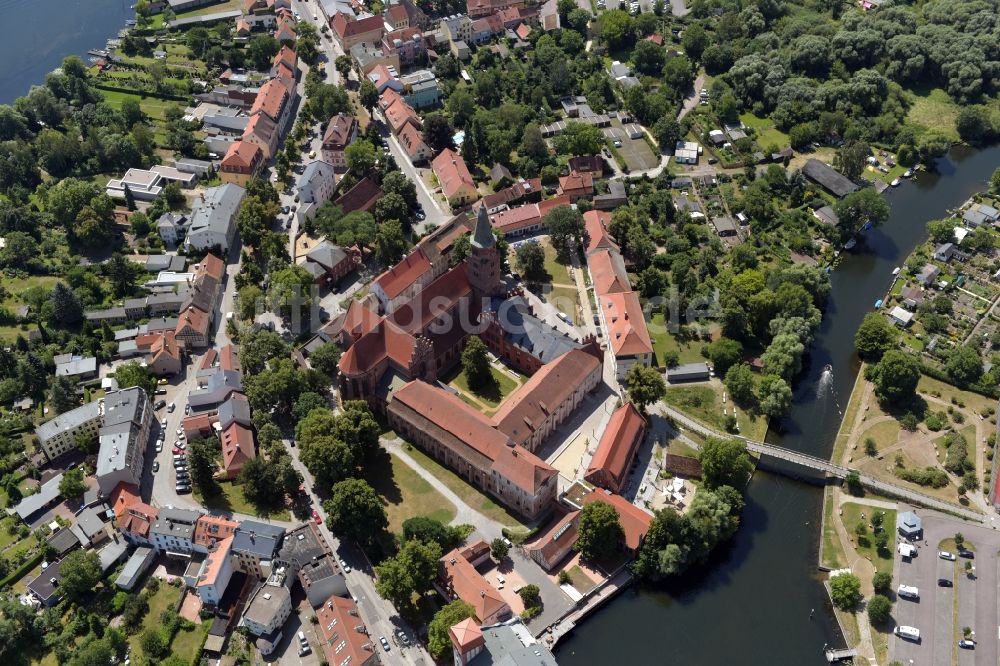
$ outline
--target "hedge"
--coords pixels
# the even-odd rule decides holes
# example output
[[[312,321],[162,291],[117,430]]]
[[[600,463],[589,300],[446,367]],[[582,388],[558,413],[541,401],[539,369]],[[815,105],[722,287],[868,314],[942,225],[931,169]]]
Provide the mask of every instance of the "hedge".
[[[168,101],[177,101],[190,104],[192,99],[190,96],[168,95],[168,94],[137,90],[132,88],[127,88],[109,85],[102,83],[92,84],[96,89],[139,96],[141,98],[151,97]]]
[[[19,580],[42,561],[44,553],[38,552],[26,561],[19,567],[9,574],[7,577],[0,581],[0,589]]]

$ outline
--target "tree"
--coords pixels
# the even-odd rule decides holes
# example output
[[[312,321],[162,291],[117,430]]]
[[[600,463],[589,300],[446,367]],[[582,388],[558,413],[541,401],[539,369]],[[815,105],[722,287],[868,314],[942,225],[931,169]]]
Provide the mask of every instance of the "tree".
[[[890,210],[887,200],[870,188],[864,188],[847,195],[834,204],[834,210],[839,220],[839,225],[844,229],[852,232],[869,221],[874,226],[878,226],[885,222],[888,218]]]
[[[62,560],[61,573],[61,588],[64,594],[72,599],[80,600],[84,594],[92,593],[95,587],[102,577],[102,571],[99,559],[95,550],[74,550]]]
[[[572,248],[583,244],[586,236],[586,229],[581,212],[566,205],[560,205],[553,209],[543,217],[542,224],[549,229],[550,239],[553,246],[561,256],[568,257]]]
[[[5,245],[0,251],[0,266],[12,268],[28,268],[30,263],[35,259],[38,253],[36,240],[29,234],[21,231],[11,231],[5,237]]]
[[[745,363],[739,363],[730,367],[726,373],[723,381],[733,400],[737,404],[743,406],[753,405],[757,399],[755,391],[755,383],[753,373],[749,365]]]
[[[725,376],[729,369],[741,362],[743,355],[743,350],[742,346],[738,341],[723,337],[721,337],[709,345],[706,349],[707,357],[712,363],[716,376]]]
[[[698,60],[710,41],[708,34],[700,24],[694,23],[688,28],[684,30],[682,38],[682,45],[686,54],[691,58]]]
[[[83,497],[88,488],[83,479],[83,472],[82,468],[79,467],[65,472],[59,483],[59,491],[62,496],[67,499],[75,500]]]
[[[538,586],[534,584],[528,584],[521,588],[521,589],[518,593],[524,604],[525,608],[533,608],[541,605],[541,599],[540,590]]]
[[[582,556],[592,561],[599,561],[612,556],[617,550],[624,538],[624,531],[621,525],[618,512],[613,506],[599,500],[584,506],[580,513],[578,525],[578,537],[573,549],[580,552]]]
[[[336,58],[335,63],[335,67],[341,76],[342,79],[346,81],[349,77],[349,74],[353,66],[351,57],[347,55],[341,55]]]
[[[634,38],[633,18],[625,11],[616,9],[602,13],[598,20],[599,30],[602,38],[611,50],[617,50],[627,46]]]
[[[546,274],[544,263],[545,259],[544,250],[540,244],[535,242],[524,242],[519,245],[515,252],[515,262],[518,269],[527,281],[543,280]]]
[[[453,140],[454,130],[448,117],[440,112],[435,112],[426,115],[424,121],[423,137],[425,142],[432,148],[435,153],[445,149],[454,147]]]
[[[447,604],[436,613],[428,626],[428,649],[433,657],[438,660],[442,660],[451,653],[453,649],[449,631],[454,626],[464,620],[475,617],[475,610],[472,605],[461,600],[457,600]]]
[[[666,392],[666,386],[661,372],[657,369],[639,364],[635,364],[628,370],[625,380],[625,387],[631,401],[641,410],[663,398]]]
[[[217,439],[213,438],[208,439],[194,438],[188,442],[187,453],[189,471],[193,485],[199,489],[203,495],[209,496],[214,494],[218,490],[213,477],[217,467],[216,458],[221,448]]]
[[[766,415],[773,418],[779,418],[786,415],[791,406],[793,397],[791,389],[787,381],[780,377],[773,375],[765,375],[761,378],[758,390],[760,410]]]
[[[962,107],[956,119],[956,129],[961,139],[966,142],[975,145],[993,139],[1000,131],[1000,118],[994,120],[988,107],[980,105]]]
[[[400,196],[404,201],[408,210],[417,207],[418,201],[415,183],[399,171],[392,171],[385,175],[382,181],[381,188],[386,195],[393,194]]]
[[[656,121],[651,128],[654,136],[662,151],[673,150],[682,135],[682,130],[680,124],[673,118],[669,116],[663,116]]]
[[[375,242],[375,257],[382,264],[388,266],[395,264],[402,258],[408,247],[408,243],[403,233],[401,223],[397,220],[390,220],[377,227]]]
[[[951,382],[960,387],[964,387],[974,383],[979,380],[983,372],[982,360],[977,349],[972,347],[962,345],[956,347],[949,352],[945,365],[945,370]]]
[[[438,562],[442,555],[441,546],[434,541],[426,542],[415,540],[407,540],[395,556],[387,559],[375,567],[376,575],[376,589],[381,596],[391,601],[398,607],[411,607],[413,594],[423,594],[430,590],[437,575]]]
[[[891,611],[891,602],[888,597],[882,594],[876,594],[867,602],[867,612],[870,622],[874,625],[880,625],[889,620]]]
[[[339,348],[336,344],[330,343],[322,346],[309,354],[308,359],[310,365],[314,368],[328,375],[333,376],[337,371],[341,353]]]
[[[652,76],[660,73],[666,61],[665,52],[663,48],[647,40],[641,40],[635,46],[632,52],[632,60],[636,70],[645,75]]]
[[[843,144],[837,152],[834,164],[840,171],[843,175],[852,180],[858,179],[864,171],[867,159],[871,154],[871,149],[869,145],[860,141],[848,141]]]
[[[891,588],[892,582],[892,575],[887,572],[876,572],[873,577],[873,587],[875,592],[879,594],[888,594]]]
[[[707,438],[698,455],[702,468],[702,476],[708,488],[715,488],[721,486],[741,487],[745,485],[753,471],[754,465],[742,440],[734,438],[725,438],[712,437]]]
[[[356,471],[356,459],[350,447],[344,442],[334,436],[322,435],[306,439],[301,437],[298,440],[300,448],[300,459],[315,478],[317,485],[326,487],[350,476]]]
[[[355,540],[365,547],[371,546],[388,526],[387,516],[381,500],[372,487],[362,479],[351,478],[340,481],[333,485],[330,499],[324,502],[323,506],[327,514],[327,527],[334,532]]]
[[[992,192],[996,193],[1000,193],[1000,167],[997,167],[991,176],[990,181],[990,188]]]
[[[377,105],[379,97],[377,89],[371,80],[365,77],[360,86],[359,91],[359,101],[364,108],[370,112]]]
[[[499,562],[506,558],[509,552],[509,547],[504,539],[498,537],[492,540],[490,544],[490,552],[493,559]]]
[[[169,647],[160,629],[154,626],[146,630],[143,634],[140,640],[140,644],[144,653],[150,657],[155,658],[165,657],[169,652]]]
[[[275,55],[277,54],[280,48],[280,44],[270,35],[259,35],[252,38],[248,44],[247,49],[248,55],[255,68],[259,70],[267,69]]]
[[[571,121],[566,124],[564,131],[553,140],[557,153],[564,155],[591,155],[599,153],[604,141],[604,137],[596,126]]]
[[[878,363],[866,369],[866,378],[874,382],[877,396],[883,401],[892,404],[902,405],[911,400],[915,394],[916,387],[920,377],[920,364],[912,355],[897,349],[891,349],[885,353]]]
[[[348,169],[360,179],[374,168],[377,157],[376,149],[369,141],[363,140],[359,140],[353,142],[345,148],[344,153],[345,159]]]
[[[487,347],[478,336],[470,336],[462,353],[462,368],[466,376],[469,388],[473,391],[480,391],[487,387],[494,381],[491,372]]]
[[[238,482],[242,487],[243,494],[246,501],[258,508],[269,508],[282,506],[287,488],[296,489],[301,480],[301,476],[292,467],[287,457],[275,459],[268,459],[261,457],[256,457],[247,461],[240,472],[238,478]]]
[[[374,214],[375,218],[378,223],[383,223],[391,220],[395,220],[401,223],[408,218],[410,207],[401,195],[392,192],[385,193],[377,200],[374,210]]]
[[[408,540],[414,539],[425,542],[433,542],[438,544],[444,553],[457,546],[464,540],[462,529],[458,527],[450,527],[435,519],[425,516],[417,516],[404,521],[402,525],[403,539]]]
[[[73,325],[79,323],[83,318],[83,309],[80,301],[71,289],[62,282],[57,282],[54,287],[50,299],[54,321],[62,325]]]
[[[147,367],[137,362],[130,362],[118,367],[112,375],[121,389],[136,387],[142,388],[146,392],[147,396],[153,396],[156,385],[156,378],[152,375]]]
[[[861,358],[868,361],[878,361],[886,351],[896,346],[897,329],[889,323],[885,316],[877,312],[869,312],[862,321],[855,335],[855,345]]]
[[[835,606],[843,611],[853,612],[862,598],[860,587],[860,580],[854,574],[848,573],[841,573],[830,579],[831,598]]]

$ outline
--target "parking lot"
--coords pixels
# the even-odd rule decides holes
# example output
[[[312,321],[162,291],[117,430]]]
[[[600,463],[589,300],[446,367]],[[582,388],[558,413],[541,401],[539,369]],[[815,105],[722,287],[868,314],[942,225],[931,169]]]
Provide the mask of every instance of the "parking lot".
[[[626,163],[620,167],[629,171],[643,171],[657,166],[660,161],[659,156],[654,154],[650,147],[642,137],[630,139],[624,130],[621,121],[615,117],[610,127],[605,130],[606,135],[612,134],[620,141],[621,145],[614,147]]]
[[[896,660],[904,664],[965,665],[997,663],[1000,636],[998,622],[997,554],[1000,549],[1000,533],[992,529],[974,526],[956,519],[922,511],[924,538],[916,543],[919,555],[905,562],[897,552],[894,587],[903,584],[919,588],[919,600],[913,601],[896,597],[893,616],[895,624],[916,627],[920,632],[920,642],[890,637],[889,648],[890,660]],[[968,548],[974,551],[974,558],[957,557],[954,562],[938,557],[938,546],[942,540],[951,538],[961,532]],[[961,649],[957,646],[966,626],[973,630],[975,649]],[[938,583],[941,579],[952,582],[951,588]],[[967,573],[966,562],[974,568]]]

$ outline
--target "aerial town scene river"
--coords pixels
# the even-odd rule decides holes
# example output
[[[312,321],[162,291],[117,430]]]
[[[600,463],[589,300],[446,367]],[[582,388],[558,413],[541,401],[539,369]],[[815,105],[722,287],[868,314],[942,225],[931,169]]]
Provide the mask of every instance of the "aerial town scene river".
[[[0,659],[16,664],[554,665],[691,663],[1000,664],[1000,486],[994,466],[1000,386],[1000,0],[932,0],[915,6],[868,0],[831,4],[793,0],[0,0],[0,258]]]

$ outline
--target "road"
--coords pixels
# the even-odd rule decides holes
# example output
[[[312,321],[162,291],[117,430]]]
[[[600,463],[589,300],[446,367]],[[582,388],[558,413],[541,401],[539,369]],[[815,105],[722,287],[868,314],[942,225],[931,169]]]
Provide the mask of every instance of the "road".
[[[362,618],[376,647],[380,635],[391,640],[396,629],[401,628],[413,639],[416,635],[412,628],[399,616],[391,603],[381,598],[375,589],[374,572],[366,556],[353,544],[342,543],[326,526],[326,515],[314,490],[315,481],[310,472],[300,460],[298,447],[291,446],[291,440],[284,440],[296,470],[301,473],[313,505],[324,521],[318,528],[335,553],[353,569],[345,575],[348,587],[356,598]],[[395,645],[392,652],[388,657],[388,663],[399,663],[397,652],[401,653],[406,663],[418,666],[429,666],[435,662],[420,644],[414,640],[408,649]]]
[[[373,121],[378,123],[380,135],[386,140],[389,150],[401,171],[412,181],[416,184],[416,189],[418,201],[426,216],[425,220],[413,224],[413,230],[417,233],[424,233],[432,226],[438,226],[451,218],[451,213],[443,210],[421,176],[421,169],[413,165],[407,156],[394,135],[392,135],[381,111],[376,109],[373,115]]]
[[[920,630],[922,642],[914,643],[891,637],[889,658],[905,663],[952,664],[954,653],[958,655],[958,664],[996,664],[1000,653],[1000,618],[998,614],[997,553],[1000,549],[1000,532],[986,527],[975,527],[954,518],[920,510],[925,538],[918,545],[919,553],[911,562],[904,562],[896,555],[896,586],[900,583],[919,587],[920,602],[897,600],[894,612],[895,624],[913,626]],[[959,531],[976,554],[974,575],[966,576],[964,557],[953,563],[937,557],[938,544],[944,539],[953,537]],[[966,625],[975,632],[976,650],[957,649],[956,641]],[[954,587],[941,587],[936,583],[940,577],[953,581]],[[907,508],[900,504],[901,511]]]

